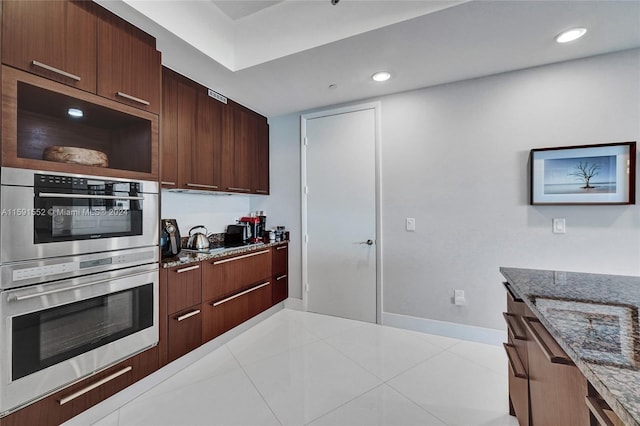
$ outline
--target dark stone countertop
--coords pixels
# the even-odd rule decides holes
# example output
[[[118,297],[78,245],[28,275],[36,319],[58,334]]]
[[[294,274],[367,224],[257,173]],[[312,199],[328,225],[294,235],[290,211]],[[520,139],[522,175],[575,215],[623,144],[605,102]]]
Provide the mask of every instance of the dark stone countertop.
[[[176,257],[162,259],[160,263],[160,267],[165,268],[187,265],[193,263],[204,261],[211,259],[220,258],[232,255],[240,255],[288,243],[290,241],[279,241],[281,242],[251,244],[243,246],[227,248],[221,247],[212,249],[212,252],[198,252],[182,250]]]
[[[639,329],[640,289],[640,277],[510,268],[502,267],[500,271],[517,294],[538,318],[569,356],[587,379],[626,425],[640,426],[640,333]]]

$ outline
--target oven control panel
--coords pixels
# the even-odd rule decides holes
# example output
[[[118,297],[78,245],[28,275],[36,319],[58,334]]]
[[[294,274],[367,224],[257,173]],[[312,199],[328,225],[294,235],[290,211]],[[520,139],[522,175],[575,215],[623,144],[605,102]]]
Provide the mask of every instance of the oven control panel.
[[[19,269],[13,270],[13,281],[20,281],[33,278],[37,278],[57,275],[77,271],[80,269],[79,262],[67,262],[58,264]]]

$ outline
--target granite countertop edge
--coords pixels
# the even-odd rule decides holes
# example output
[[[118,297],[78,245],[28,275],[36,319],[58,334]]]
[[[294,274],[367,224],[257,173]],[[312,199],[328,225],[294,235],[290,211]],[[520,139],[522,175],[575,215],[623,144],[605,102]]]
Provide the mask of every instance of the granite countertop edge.
[[[527,296],[518,291],[518,285],[517,280],[509,276],[509,271],[516,271],[547,272],[552,273],[557,271],[547,270],[500,267],[500,271],[507,281],[511,285],[514,292],[523,300],[526,305],[536,316],[554,338],[590,383],[625,424],[626,425],[640,426],[640,422],[633,417],[606,385],[598,373],[574,351],[560,332],[549,322],[545,316]],[[584,275],[602,276],[602,274],[586,274]]]
[[[240,255],[272,247],[289,243],[289,241],[278,241],[280,242],[251,244],[249,245],[222,249],[213,253],[203,253],[189,252],[187,256],[183,257],[177,256],[177,257],[162,259],[160,263],[160,268],[169,268],[179,266],[183,266],[203,261],[235,255]]]

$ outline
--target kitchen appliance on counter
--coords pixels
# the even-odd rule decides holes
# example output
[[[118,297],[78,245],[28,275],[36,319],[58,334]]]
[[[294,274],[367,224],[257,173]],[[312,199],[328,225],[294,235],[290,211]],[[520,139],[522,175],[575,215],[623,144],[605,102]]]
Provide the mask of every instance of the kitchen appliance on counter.
[[[189,231],[189,237],[186,248],[190,250],[208,250],[210,245],[208,237],[208,232],[207,228],[202,225],[198,225],[193,227]],[[204,229],[205,233],[199,232],[191,233],[197,229]]]
[[[10,263],[0,265],[0,342],[2,353],[0,360],[0,416],[7,414],[82,378],[156,345],[159,337],[159,293],[158,254],[157,246]]]
[[[1,263],[89,253],[138,247],[157,246],[159,238],[158,221],[159,217],[158,194],[159,187],[157,182],[132,180],[2,167],[0,174],[1,193],[0,204],[3,213],[0,219],[0,259]]]
[[[224,247],[235,247],[244,245],[249,244],[252,235],[250,226],[246,223],[240,223],[238,224],[234,224],[228,225],[225,233],[224,240]]]
[[[177,256],[181,250],[181,238],[176,219],[161,219],[161,235],[160,242],[162,258]]]
[[[240,224],[244,224],[250,229],[251,233],[249,240],[252,243],[257,243],[262,241],[262,236],[263,230],[261,221],[260,217],[253,216],[251,217],[242,217],[240,220]]]

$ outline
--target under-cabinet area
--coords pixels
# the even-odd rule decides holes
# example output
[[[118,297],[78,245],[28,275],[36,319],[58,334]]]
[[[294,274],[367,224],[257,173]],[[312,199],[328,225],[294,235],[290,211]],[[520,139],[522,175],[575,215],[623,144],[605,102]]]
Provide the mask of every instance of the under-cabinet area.
[[[637,348],[626,343],[638,338],[631,323],[624,318],[628,315],[637,315],[637,308],[617,296],[634,290],[638,284],[638,278],[550,271],[527,270],[511,268],[500,268],[507,280],[504,284],[507,291],[507,311],[504,315],[509,340],[504,345],[508,360],[509,409],[511,415],[516,416],[520,425],[638,425],[640,416],[636,402],[638,397],[637,378]]]

